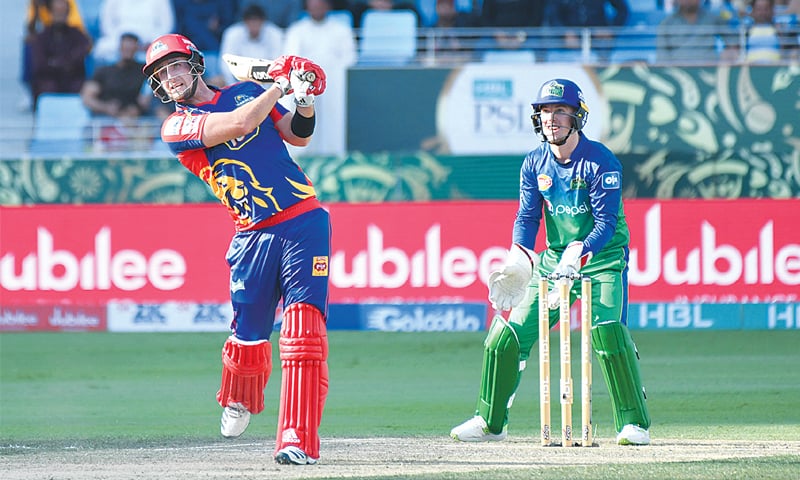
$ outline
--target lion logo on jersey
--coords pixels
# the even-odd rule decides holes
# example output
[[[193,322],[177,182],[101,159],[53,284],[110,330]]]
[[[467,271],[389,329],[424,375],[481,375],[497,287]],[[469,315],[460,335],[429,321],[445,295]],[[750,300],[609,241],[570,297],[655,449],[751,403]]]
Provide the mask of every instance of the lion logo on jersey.
[[[203,169],[199,175],[211,188],[213,193],[228,209],[230,213],[236,217],[240,225],[245,226],[253,224],[253,213],[254,205],[266,209],[273,209],[277,212],[282,210],[273,194],[273,187],[263,187],[257,180],[250,167],[241,161],[230,159],[220,159],[211,166]],[[229,175],[230,170],[235,171],[236,176]]]

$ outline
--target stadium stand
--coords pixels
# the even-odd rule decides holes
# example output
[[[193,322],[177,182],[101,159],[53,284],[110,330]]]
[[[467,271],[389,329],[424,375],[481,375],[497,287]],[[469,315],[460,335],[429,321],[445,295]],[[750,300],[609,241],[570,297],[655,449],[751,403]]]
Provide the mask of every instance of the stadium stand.
[[[30,153],[37,154],[83,154],[88,147],[86,139],[88,135],[87,131],[90,127],[90,114],[84,105],[79,94],[44,93],[39,98],[38,105],[34,117],[34,127],[30,147]]]
[[[417,44],[417,16],[411,11],[406,10],[376,11],[369,10],[363,14],[360,39],[359,64],[364,65],[401,65],[409,63],[416,56]]]
[[[626,27],[611,28],[612,36],[598,36],[593,28],[580,29],[580,44],[568,48],[558,30],[549,27],[513,29],[524,40],[517,49],[500,50],[492,39],[492,29],[485,27],[460,27],[437,28],[429,25],[435,21],[435,0],[417,0],[414,5],[421,12],[422,22],[418,24],[416,15],[410,11],[375,11],[364,15],[362,28],[354,30],[359,48],[359,61],[354,68],[389,67],[450,67],[473,61],[511,63],[575,62],[596,65],[642,62],[658,66],[655,50],[656,27],[668,14],[662,9],[665,2],[657,0],[629,0],[631,11]],[[46,132],[45,123],[34,124],[34,112],[15,108],[26,96],[26,91],[20,81],[20,48],[2,49],[0,57],[6,65],[15,67],[0,71],[0,79],[6,87],[0,91],[0,101],[9,106],[0,121],[0,156],[13,157],[30,152],[43,151],[52,132]],[[800,27],[796,16],[776,13],[776,24],[781,26],[782,38],[781,62],[796,62],[800,60]],[[6,45],[21,46],[26,2],[9,2],[5,7],[0,37]],[[96,0],[76,0],[89,32],[96,37],[100,2]],[[82,143],[72,145],[73,150],[95,145],[98,128],[88,128]],[[336,18],[347,23],[354,22],[350,11],[335,11]],[[469,0],[454,0],[458,10],[462,12],[474,3]],[[746,35],[741,34],[741,51],[746,47]],[[73,113],[73,118],[82,118],[81,113]],[[743,54],[738,62],[745,63]]]

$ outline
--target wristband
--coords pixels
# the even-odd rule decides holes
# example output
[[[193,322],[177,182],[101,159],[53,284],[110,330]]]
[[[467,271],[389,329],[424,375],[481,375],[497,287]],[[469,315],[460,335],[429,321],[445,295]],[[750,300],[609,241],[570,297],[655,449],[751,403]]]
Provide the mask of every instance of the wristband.
[[[301,115],[295,110],[291,122],[291,132],[301,138],[305,138],[309,137],[313,134],[315,127],[315,114],[310,117],[305,117]]]

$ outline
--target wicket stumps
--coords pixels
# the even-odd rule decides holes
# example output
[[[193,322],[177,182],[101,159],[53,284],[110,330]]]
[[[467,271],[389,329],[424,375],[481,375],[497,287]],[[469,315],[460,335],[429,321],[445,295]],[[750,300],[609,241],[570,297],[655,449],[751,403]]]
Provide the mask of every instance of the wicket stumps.
[[[581,280],[581,439],[580,446],[593,446],[591,416],[592,358],[591,336],[592,316],[592,308],[591,304],[592,292],[591,277],[577,275],[573,277],[559,275],[549,277],[554,281],[559,295],[560,395],[562,435],[561,446],[573,446],[572,421],[573,387],[571,368],[571,345],[570,280]],[[539,280],[539,300],[540,406],[541,446],[559,446],[552,440],[550,410],[551,406],[550,371],[550,336],[548,294],[548,278],[546,277]]]

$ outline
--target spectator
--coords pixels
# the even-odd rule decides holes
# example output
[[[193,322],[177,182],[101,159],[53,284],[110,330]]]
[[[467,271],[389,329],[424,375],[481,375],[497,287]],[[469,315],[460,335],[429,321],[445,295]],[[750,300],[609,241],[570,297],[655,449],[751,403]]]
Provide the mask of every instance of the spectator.
[[[39,32],[44,28],[52,24],[52,14],[50,8],[50,0],[30,0],[27,15],[27,32],[29,36]],[[78,7],[75,0],[68,0],[69,6],[69,12],[66,23],[68,26],[79,28],[86,33],[86,29]]]
[[[720,50],[725,50],[725,43],[735,43],[735,33],[727,25],[726,21],[718,15],[710,12],[701,6],[702,0],[676,0],[676,10],[662,21],[657,28],[656,38],[657,58],[658,62],[677,63],[714,63],[720,59],[717,44],[718,38],[721,43]],[[724,58],[730,58],[729,54]]]
[[[795,21],[797,20],[797,16],[800,16],[800,0],[776,0],[775,5],[775,9],[776,15],[795,15]]]
[[[220,54],[222,34],[235,20],[236,10],[232,8],[229,0],[172,0],[176,22],[175,29],[178,33],[192,39],[196,46],[204,53],[206,69],[204,75],[207,82],[215,85],[224,83],[225,79],[220,68]]]
[[[541,0],[484,0],[480,16],[481,26],[490,27],[501,27],[493,34],[498,47],[502,48],[515,49],[522,47],[527,40],[527,35],[523,30],[513,31],[508,30],[508,27],[528,28],[542,26],[544,19],[546,1]]]
[[[556,0],[548,3],[547,9],[546,22],[549,26],[558,27],[568,27],[593,28],[593,37],[592,42],[594,47],[606,47],[598,49],[602,55],[607,58],[613,48],[614,34],[610,31],[598,29],[600,27],[620,27],[626,25],[631,10],[626,0]],[[581,34],[578,30],[564,30],[564,46],[568,49],[580,50]],[[608,14],[608,5],[615,13],[611,18]]]
[[[68,0],[48,0],[48,4],[52,18],[52,24],[34,35],[29,44],[31,55],[31,85],[33,106],[35,110],[38,97],[43,93],[49,92],[58,93],[79,93],[86,76],[85,63],[91,49],[91,40],[81,29],[67,25],[70,8]]]
[[[792,60],[798,60],[798,53],[800,53],[800,0],[776,0],[774,7],[775,16],[773,20],[775,25],[778,29],[782,42],[783,52],[785,58]]]
[[[778,30],[773,22],[774,16],[774,0],[753,0],[750,15],[746,20],[746,45],[745,62],[750,63],[774,63],[781,60],[781,43]]]
[[[547,11],[547,23],[551,26],[584,27],[622,26],[626,24],[630,11],[629,5],[626,0],[557,0],[548,2]],[[613,17],[609,17],[607,5],[611,6],[615,13]]]
[[[256,3],[251,3],[243,10],[242,21],[229,26],[223,33],[220,51],[220,68],[226,84],[231,84],[237,81],[230,72],[221,57],[225,53],[257,58],[274,59],[283,54],[283,47],[284,33],[280,28],[270,21],[264,9]]]
[[[119,49],[119,41],[123,33],[129,32],[136,34],[144,45],[149,45],[154,39],[163,34],[172,32],[174,25],[174,13],[170,0],[102,0],[99,22],[100,34],[93,52],[93,57],[98,65],[114,63],[118,59]]]
[[[321,155],[345,155],[346,111],[346,73],[348,68],[356,63],[357,51],[353,29],[342,22],[327,17],[332,5],[331,0],[306,0],[308,17],[301,19],[290,26],[286,34],[284,48],[286,54],[312,58],[323,68],[327,75],[327,87],[326,95],[317,98],[315,107],[319,113],[317,120],[318,127],[311,143],[306,149],[309,153]]]
[[[144,145],[148,146],[152,143],[155,132],[151,132],[148,124],[138,119],[150,112],[153,99],[152,93],[142,73],[143,63],[136,60],[136,55],[141,47],[138,37],[131,33],[124,33],[120,40],[120,58],[116,63],[98,68],[90,80],[85,82],[81,91],[81,97],[85,106],[90,110],[95,118],[95,146],[104,150],[139,149]]]
[[[455,0],[436,0],[436,23],[434,26],[438,28],[452,28],[473,27],[477,26],[477,21],[476,17],[470,13],[459,11],[456,7]]]
[[[286,29],[292,23],[299,19],[301,15],[303,0],[246,0],[240,4],[239,14],[240,18],[251,4],[259,5],[265,13],[266,18],[271,22],[282,29]]]
[[[415,6],[413,1],[405,0],[357,0],[350,9],[353,14],[354,28],[360,28],[365,13],[370,10],[380,10],[384,11],[397,10],[409,10],[414,12],[417,18],[417,25],[421,26],[421,17]]]
[[[546,2],[539,0],[484,0],[480,15],[483,25],[489,27],[534,27],[541,26],[543,22]]]
[[[435,45],[435,52],[438,60],[445,60],[460,63],[471,60],[473,56],[471,50],[468,45],[465,45],[464,37],[458,33],[456,29],[464,27],[471,27],[473,21],[471,17],[456,10],[454,0],[437,0],[436,5],[436,24],[433,26],[441,31],[434,37]]]
[[[152,95],[149,90],[142,73],[143,63],[136,60],[136,55],[141,47],[139,39],[135,34],[126,33],[121,36],[120,43],[120,58],[116,63],[98,68],[90,80],[86,81],[81,90],[81,97],[86,107],[95,115],[101,115],[118,118],[125,117],[137,117],[148,112],[150,108]]]
[[[23,84],[28,90],[29,97],[24,99],[19,108],[24,111],[29,110],[32,105],[32,89],[31,80],[32,72],[30,44],[36,34],[41,32],[45,28],[52,25],[52,14],[50,10],[50,0],[30,0],[28,7],[26,23],[26,32],[23,43],[21,73],[21,80]],[[75,0],[68,0],[69,4],[69,13],[66,22],[68,26],[78,28],[86,33],[86,29]]]

